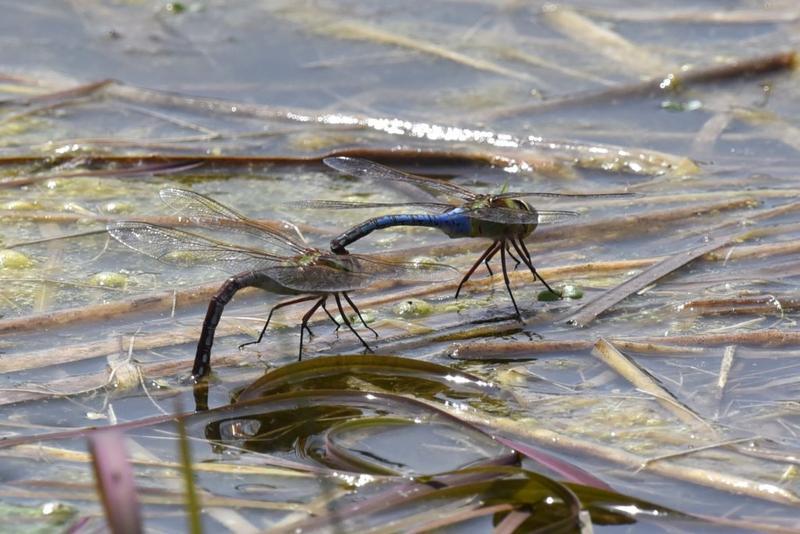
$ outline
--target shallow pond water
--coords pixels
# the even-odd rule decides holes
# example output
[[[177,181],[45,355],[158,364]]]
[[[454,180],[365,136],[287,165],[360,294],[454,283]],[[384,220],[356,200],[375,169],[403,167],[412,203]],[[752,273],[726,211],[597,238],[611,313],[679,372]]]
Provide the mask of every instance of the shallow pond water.
[[[462,527],[479,533],[499,524],[508,531],[546,525],[577,529],[575,494],[599,531],[626,522],[601,512],[598,495],[534,475],[612,490],[646,502],[669,520],[628,517],[631,530],[800,529],[798,469],[799,272],[798,76],[791,50],[797,46],[800,11],[792,1],[639,2],[575,0],[561,3],[415,2],[399,4],[348,2],[76,2],[4,3],[0,27],[0,386],[5,515],[53,529],[82,520],[99,529],[104,517],[89,463],[86,427],[123,424],[148,530],[185,529],[176,426],[167,415],[183,411],[207,530],[334,529]],[[496,258],[491,279],[481,265],[456,301],[453,296],[460,277],[435,283],[399,284],[386,281],[352,295],[370,329],[355,325],[376,352],[405,360],[331,358],[364,352],[347,328],[336,330],[321,311],[310,324],[315,336],[305,341],[303,365],[296,363],[303,305],[277,311],[261,344],[237,347],[257,338],[268,312],[283,297],[259,291],[243,291],[225,308],[212,350],[213,375],[202,403],[187,380],[208,301],[232,269],[216,269],[199,260],[178,267],[132,252],[105,233],[106,224],[134,219],[195,232],[158,195],[166,187],[200,192],[260,222],[292,221],[310,245],[326,250],[331,238],[367,218],[405,210],[303,210],[290,202],[315,199],[391,203],[431,200],[429,192],[346,176],[321,164],[324,156],[358,156],[486,194],[507,190],[576,193],[630,192],[632,196],[583,199],[526,199],[539,210],[572,210],[580,216],[538,228],[525,240],[539,274],[553,286],[576,285],[582,298],[545,301],[527,269],[509,262],[509,278],[523,321],[517,321]],[[479,239],[451,239],[431,228],[377,230],[348,249],[403,260],[425,257],[465,272],[490,243]],[[252,236],[217,232],[205,235],[254,247]],[[533,494],[558,505],[533,518]],[[575,325],[567,321],[596,301],[606,304]],[[385,497],[408,491],[406,501]]]

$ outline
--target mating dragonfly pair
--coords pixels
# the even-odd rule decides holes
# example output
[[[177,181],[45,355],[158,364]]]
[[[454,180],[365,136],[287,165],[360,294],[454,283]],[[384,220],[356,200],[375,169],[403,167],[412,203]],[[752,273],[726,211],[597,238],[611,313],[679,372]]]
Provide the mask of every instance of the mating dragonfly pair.
[[[367,160],[345,157],[323,159],[331,169],[359,178],[412,184],[430,193],[451,197],[457,202],[353,203],[326,200],[296,202],[294,206],[333,209],[405,207],[423,209],[429,213],[389,215],[370,219],[348,230],[331,241],[331,253],[309,247],[294,226],[287,224],[280,229],[255,221],[208,197],[186,190],[171,188],[160,191],[161,199],[189,224],[202,228],[239,233],[256,240],[260,245],[252,247],[227,243],[206,235],[140,222],[119,222],[108,225],[108,233],[126,246],[161,261],[184,264],[187,256],[237,274],[227,279],[209,303],[197,348],[192,374],[196,380],[210,373],[210,356],[215,332],[225,306],[241,288],[256,287],[276,294],[295,296],[272,307],[257,340],[241,346],[260,343],[276,310],[293,304],[315,301],[301,319],[299,357],[302,358],[304,330],[313,335],[307,323],[321,307],[338,329],[341,325],[326,308],[327,299],[333,297],[342,321],[367,350],[372,350],[355,328],[345,312],[342,299],[352,308],[362,325],[377,337],[377,333],[368,325],[348,293],[368,287],[382,280],[439,281],[452,278],[455,270],[450,266],[432,263],[408,263],[388,261],[376,256],[349,254],[345,247],[376,230],[397,226],[420,226],[438,228],[451,238],[491,238],[491,244],[461,279],[455,297],[482,262],[490,272],[489,261],[499,253],[503,278],[517,317],[521,318],[509,281],[507,266],[507,255],[526,266],[549,290],[554,291],[536,270],[523,240],[541,223],[560,221],[578,214],[570,211],[536,210],[521,199],[527,197],[580,198],[620,195],[616,194],[564,194],[533,192],[504,193],[495,195],[478,194],[457,185],[401,172]]]

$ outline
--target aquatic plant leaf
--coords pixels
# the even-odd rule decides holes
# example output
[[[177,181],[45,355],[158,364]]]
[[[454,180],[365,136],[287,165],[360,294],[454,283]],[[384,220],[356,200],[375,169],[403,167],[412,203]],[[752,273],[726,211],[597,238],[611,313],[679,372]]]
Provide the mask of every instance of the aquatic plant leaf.
[[[413,531],[419,529],[442,529],[455,526],[462,530],[489,531],[502,522],[507,515],[515,510],[537,510],[520,525],[519,531],[532,532],[545,529],[549,532],[574,532],[578,529],[580,505],[569,489],[541,475],[513,467],[482,467],[461,470],[432,478],[417,479],[418,485],[393,488],[354,505],[331,503],[327,514],[288,525],[281,532],[294,530],[312,531],[327,524],[335,524],[345,531],[371,531],[377,529],[396,531]]]
[[[89,447],[92,457],[98,493],[100,494],[107,521],[112,532],[126,532],[135,533],[142,532],[142,524],[133,471],[127,459],[124,443],[124,435],[119,430],[99,430],[88,435]]]
[[[512,396],[500,388],[478,376],[437,364],[408,358],[378,355],[362,356],[334,356],[293,363],[271,371],[239,393],[237,397],[238,403],[280,393],[322,389],[343,389],[354,388],[354,382],[361,388],[402,394],[413,393],[415,397],[430,400],[477,403],[480,407],[497,409],[514,402]]]
[[[601,480],[583,469],[537,447],[500,436],[495,436],[495,440],[503,444],[512,448],[548,469],[552,470],[569,481],[592,487],[595,487],[612,491],[611,487]]]
[[[393,417],[373,417],[346,421],[330,428],[325,436],[325,447],[326,457],[342,468],[358,472],[402,476],[416,476],[460,469],[477,465],[515,465],[519,458],[513,450],[493,440],[484,433],[449,420],[404,419]]]
[[[612,525],[631,524],[642,518],[653,519],[680,519],[704,522],[702,520],[666,507],[609,490],[597,487],[591,487],[579,484],[565,483],[579,499],[583,508],[589,511],[593,522],[602,525]]]
[[[470,465],[503,465],[519,461],[516,453],[504,445],[498,443],[478,428],[428,404],[405,397],[383,393],[365,393],[357,391],[316,389],[312,391],[297,391],[241,401],[225,408],[198,414],[190,419],[195,433],[201,434],[211,441],[216,451],[221,452],[228,448],[286,457],[323,468],[381,474],[408,475],[427,475]],[[436,462],[431,461],[436,454],[442,454],[442,449],[448,452]],[[429,454],[423,454],[426,446],[432,448]],[[400,442],[407,442],[404,447],[395,447]]]

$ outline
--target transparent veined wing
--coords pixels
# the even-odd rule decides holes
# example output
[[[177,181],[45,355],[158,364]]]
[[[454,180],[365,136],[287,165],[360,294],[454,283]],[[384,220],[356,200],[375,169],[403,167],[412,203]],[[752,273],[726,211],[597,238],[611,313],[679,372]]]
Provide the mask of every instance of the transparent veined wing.
[[[583,194],[540,192],[509,192],[490,196],[494,199],[509,199],[529,197],[554,198],[564,198],[568,199],[573,198],[581,199],[602,198],[633,197],[638,195],[635,193],[622,192],[608,193],[591,193]]]
[[[455,206],[446,203],[430,202],[354,202],[327,200],[304,200],[289,202],[283,205],[290,207],[339,210],[342,209],[359,209],[392,208],[406,207],[413,208],[419,208],[429,212],[440,213],[453,209]]]
[[[460,272],[448,265],[424,262],[395,262],[364,255],[338,255],[326,254],[310,265],[280,265],[267,268],[263,271],[282,285],[300,292],[319,293],[349,291],[365,288],[379,281],[387,280],[400,281],[445,281],[454,279]]]
[[[472,218],[503,224],[517,224],[521,225],[550,223],[562,221],[571,218],[579,216],[579,212],[560,210],[529,210],[513,208],[499,207],[477,207],[464,206],[461,210],[466,215]]]
[[[561,222],[582,216],[579,212],[564,210],[537,210],[539,219],[539,224],[548,224]]]
[[[164,188],[159,191],[159,195],[163,202],[179,214],[190,216],[201,216],[210,218],[219,217],[230,220],[237,220],[244,221],[249,219],[247,217],[232,208],[230,208],[202,194],[187,190],[176,188]]]
[[[278,265],[262,269],[264,273],[282,285],[286,287],[302,293],[329,293],[358,290],[370,286],[378,279],[368,273],[356,271],[348,271],[332,267],[328,265],[313,264],[311,265]]]
[[[350,255],[357,260],[361,271],[367,273],[375,279],[405,281],[410,282],[415,281],[438,282],[444,282],[452,280],[461,275],[460,271],[449,265],[424,260],[403,262],[384,259],[373,255]]]
[[[210,265],[230,273],[257,270],[285,261],[284,257],[269,254],[262,251],[237,247],[192,233],[147,223],[135,222],[118,222],[107,225],[107,232],[122,244],[138,252],[162,262],[180,266],[201,264]]]
[[[253,220],[233,209],[209,197],[192,191],[175,188],[166,188],[161,190],[159,194],[163,202],[179,214],[200,226],[217,227],[224,230],[240,232],[277,246],[290,250],[297,255],[305,252],[307,248],[299,231],[294,225],[285,222],[281,226],[281,231]]]
[[[434,191],[469,201],[474,200],[478,195],[467,189],[450,183],[405,173],[371,161],[359,158],[343,157],[331,157],[323,159],[323,163],[329,167],[345,174],[364,179],[373,179],[409,183],[421,188]]]

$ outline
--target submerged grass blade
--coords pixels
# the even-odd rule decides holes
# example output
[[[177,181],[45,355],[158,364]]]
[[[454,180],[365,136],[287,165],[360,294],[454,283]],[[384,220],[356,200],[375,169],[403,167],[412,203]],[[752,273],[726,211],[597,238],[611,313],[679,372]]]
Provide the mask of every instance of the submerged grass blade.
[[[143,531],[133,471],[127,459],[123,433],[114,429],[94,431],[88,435],[89,447],[92,457],[98,492],[101,498],[110,530],[115,534],[135,534]]]
[[[175,419],[178,432],[178,443],[180,455],[181,468],[181,472],[184,483],[186,502],[186,510],[188,514],[188,531],[194,534],[202,534],[201,509],[201,503],[196,489],[193,472],[189,438],[187,434],[184,418],[180,417]],[[181,414],[182,410],[179,404],[176,409],[176,413]]]
[[[619,64],[625,72],[637,73],[650,76],[663,72],[672,70],[673,66],[652,52],[648,51],[626,39],[619,34],[598,24],[568,7],[563,6],[545,8],[543,18],[556,30],[591,50],[600,54]]]
[[[419,37],[406,35],[372,24],[350,18],[341,18],[321,11],[316,5],[312,13],[305,7],[279,12],[290,20],[304,26],[310,31],[321,33],[341,39],[364,41],[376,44],[396,46],[456,63],[478,70],[496,74],[517,80],[532,82],[533,78],[525,72],[508,68],[494,62],[479,58],[472,57],[452,49]]]
[[[595,345],[592,354],[615,370],[638,389],[656,398],[659,403],[688,425],[695,425],[699,422],[704,424],[707,430],[714,430],[699,415],[678,400],[672,393],[667,390],[648,372],[628,357],[620,352],[613,344],[605,339],[600,338]]]
[[[610,486],[598,478],[579,467],[561,459],[536,447],[511,439],[500,436],[495,436],[494,439],[554,471],[563,477],[567,481],[602,489],[613,491]]]

